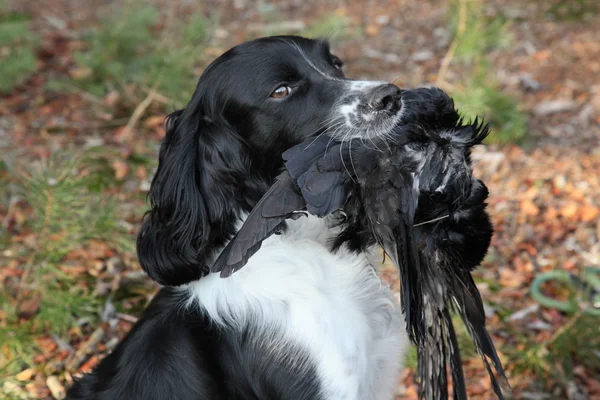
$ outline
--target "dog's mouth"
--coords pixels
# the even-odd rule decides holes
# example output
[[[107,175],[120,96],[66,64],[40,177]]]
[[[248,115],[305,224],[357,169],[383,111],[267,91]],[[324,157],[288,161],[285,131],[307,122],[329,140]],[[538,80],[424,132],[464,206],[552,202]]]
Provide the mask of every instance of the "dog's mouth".
[[[389,135],[401,117],[403,109],[402,90],[395,85],[382,82],[358,81],[351,81],[349,94],[342,99],[334,112],[338,114],[337,122],[332,135],[342,140],[361,139],[371,140]]]

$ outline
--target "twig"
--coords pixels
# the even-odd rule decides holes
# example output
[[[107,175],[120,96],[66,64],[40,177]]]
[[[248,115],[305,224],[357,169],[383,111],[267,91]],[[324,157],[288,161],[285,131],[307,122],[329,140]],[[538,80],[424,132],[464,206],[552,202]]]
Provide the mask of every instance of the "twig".
[[[459,8],[458,23],[457,30],[452,42],[445,55],[442,61],[436,80],[436,85],[440,87],[448,85],[445,79],[449,66],[454,56],[454,54],[463,35],[466,29],[467,9],[467,0],[459,0]]]
[[[138,320],[138,318],[134,316],[118,312],[117,311],[114,315],[118,318],[124,321],[126,321],[132,323],[136,323]]]
[[[46,380],[46,384],[48,388],[52,394],[55,399],[60,400],[64,399],[66,396],[66,391],[64,387],[60,382],[60,381],[57,376],[52,375],[54,376],[49,376]]]
[[[79,348],[74,355],[70,357],[66,364],[66,370],[70,372],[76,371],[83,363],[89,354],[92,354],[95,350],[96,345],[101,341],[104,336],[104,330],[100,327],[93,332],[85,343],[81,344]]]
[[[130,140],[133,132],[133,129],[142,116],[143,114],[155,99],[156,93],[154,88],[155,87],[151,88],[146,97],[136,108],[134,111],[122,133],[121,138],[122,141]]]
[[[88,101],[89,101],[98,105],[104,106],[104,104],[103,100],[89,92],[86,91],[68,82],[64,82],[64,86],[72,93],[78,94],[79,95]]]
[[[163,95],[159,93],[155,93],[155,100],[162,104],[173,105],[174,103],[174,101],[170,98]]]
[[[175,103],[174,100],[160,93],[155,91],[154,98],[154,100],[158,102],[163,104],[172,105]],[[149,92],[152,88],[149,87],[145,85],[142,85],[142,89],[146,92]]]

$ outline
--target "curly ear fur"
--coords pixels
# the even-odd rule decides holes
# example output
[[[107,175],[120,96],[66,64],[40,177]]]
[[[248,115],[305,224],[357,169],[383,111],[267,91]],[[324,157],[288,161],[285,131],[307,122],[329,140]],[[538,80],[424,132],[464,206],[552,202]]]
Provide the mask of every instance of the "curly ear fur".
[[[207,265],[215,252],[233,234],[235,222],[239,212],[247,203],[239,194],[249,170],[249,162],[243,150],[244,142],[226,123],[216,123],[208,120],[201,115],[200,101],[194,98],[187,108],[173,112],[166,120],[166,136],[160,148],[158,169],[153,179],[148,196],[151,209],[146,215],[137,239],[137,252],[142,267],[154,280],[163,285],[181,285],[198,279],[207,274],[209,270]]]

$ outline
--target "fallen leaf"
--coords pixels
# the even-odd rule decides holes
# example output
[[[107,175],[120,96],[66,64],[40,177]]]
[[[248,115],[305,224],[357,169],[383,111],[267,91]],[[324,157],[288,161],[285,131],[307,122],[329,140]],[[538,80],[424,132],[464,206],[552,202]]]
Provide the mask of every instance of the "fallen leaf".
[[[28,383],[25,387],[30,394],[39,399],[43,399],[47,397],[50,393],[49,389],[46,386],[41,377],[40,379],[36,379],[36,381]]]
[[[524,199],[526,200],[521,201],[521,210],[525,215],[534,216],[538,215],[540,211],[538,207],[529,199]]]
[[[141,180],[146,180],[148,177],[147,169],[142,166],[138,166],[136,170],[136,177]]]
[[[104,98],[104,104],[109,107],[114,107],[118,102],[120,98],[120,94],[116,91],[110,91]]]
[[[541,51],[540,51],[535,54],[534,57],[536,60],[537,61],[544,61],[550,58],[552,54],[552,53],[550,50],[546,49]]]
[[[82,80],[87,78],[91,76],[93,71],[89,68],[85,67],[73,67],[69,72],[69,74],[73,79],[78,80]]]
[[[378,35],[381,29],[381,27],[375,24],[370,24],[365,27],[365,32],[367,36],[374,36]]]
[[[98,364],[100,360],[99,359],[96,355],[92,355],[84,364],[83,363],[79,369],[79,372],[84,373],[92,372],[90,371]]]
[[[36,372],[33,368],[29,368],[20,372],[15,376],[17,380],[22,382],[31,380],[35,374]]]
[[[117,180],[121,180],[125,178],[129,170],[129,168],[126,162],[121,160],[116,160],[111,163],[111,166],[115,173],[115,177]]]
[[[564,217],[565,218],[572,219],[577,215],[579,208],[578,204],[574,202],[570,202],[560,210],[560,215]]]
[[[519,287],[523,283],[523,279],[522,275],[509,268],[504,267],[500,272],[499,282],[506,287]],[[519,260],[518,263],[521,260],[517,258],[513,261]]]
[[[19,304],[17,314],[20,319],[29,319],[36,314],[39,310],[40,305],[40,301],[38,297],[26,299]]]
[[[57,344],[56,343],[51,337],[47,336],[43,336],[41,337],[37,337],[34,339],[36,346],[40,348],[46,354],[54,352],[57,348]]]
[[[586,204],[581,207],[581,220],[584,222],[589,222],[595,220],[600,214],[600,209],[594,206],[587,204]]]

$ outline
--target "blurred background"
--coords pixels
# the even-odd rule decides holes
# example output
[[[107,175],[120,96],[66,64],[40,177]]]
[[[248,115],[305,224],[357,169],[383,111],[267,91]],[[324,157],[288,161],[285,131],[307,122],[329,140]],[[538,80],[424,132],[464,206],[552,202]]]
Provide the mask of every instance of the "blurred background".
[[[477,175],[487,183],[491,193],[489,207],[496,229],[490,252],[475,276],[486,305],[489,329],[499,350],[517,399],[600,399],[600,216],[600,3],[596,0],[418,0],[340,1],[284,0],[280,1],[88,0],[0,1],[0,399],[61,399],[75,375],[92,369],[130,329],[158,287],[143,274],[135,256],[134,240],[146,206],[145,198],[157,161],[157,147],[164,134],[164,115],[187,102],[204,67],[228,48],[251,38],[282,33],[330,37],[334,53],[345,61],[344,71],[351,78],[389,80],[404,88],[434,84],[450,92],[465,117],[485,116],[494,129],[485,146],[475,150]],[[464,329],[459,330],[470,398],[493,399],[487,374]],[[399,381],[397,399],[416,399],[415,354],[411,353]],[[397,276],[388,267],[381,274],[398,289]]]

